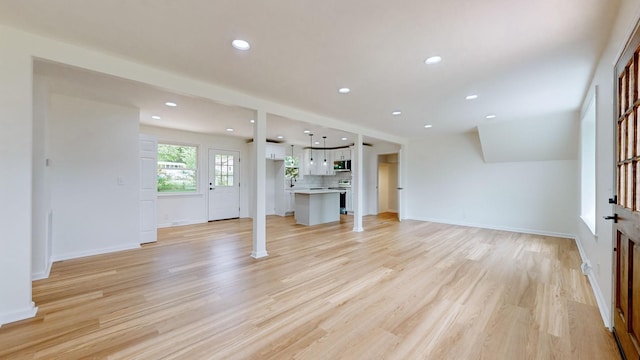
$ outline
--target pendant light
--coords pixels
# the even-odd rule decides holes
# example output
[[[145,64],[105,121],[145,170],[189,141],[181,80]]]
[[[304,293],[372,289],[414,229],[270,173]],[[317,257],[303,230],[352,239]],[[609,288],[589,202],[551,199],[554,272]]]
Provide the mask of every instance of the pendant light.
[[[324,166],[327,166],[326,151],[326,136],[323,136],[324,146]]]
[[[310,165],[313,165],[313,154],[312,150],[313,150],[312,144],[313,140],[313,134],[311,133],[309,134],[310,138]]]

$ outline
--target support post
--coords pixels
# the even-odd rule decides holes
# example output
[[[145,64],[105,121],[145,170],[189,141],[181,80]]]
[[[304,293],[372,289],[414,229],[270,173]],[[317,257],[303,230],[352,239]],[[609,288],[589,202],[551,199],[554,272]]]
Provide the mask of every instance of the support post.
[[[268,256],[266,249],[266,153],[266,113],[262,110],[257,110],[257,117],[254,126],[253,156],[255,160],[255,164],[254,173],[255,173],[253,207],[253,247],[251,256],[256,259]]]
[[[353,192],[355,196],[354,207],[354,223],[353,232],[360,232],[364,231],[363,226],[363,210],[364,212],[363,203],[363,165],[364,161],[363,154],[363,138],[362,134],[357,134],[355,146],[355,164],[352,163],[352,169],[353,181],[352,185],[355,185]]]

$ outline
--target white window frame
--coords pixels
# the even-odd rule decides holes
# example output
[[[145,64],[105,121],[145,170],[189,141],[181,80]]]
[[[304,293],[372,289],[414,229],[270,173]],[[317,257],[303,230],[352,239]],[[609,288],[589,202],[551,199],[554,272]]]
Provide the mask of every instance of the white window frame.
[[[171,141],[160,140],[158,143],[158,163],[160,163],[159,148],[162,145],[177,146],[190,147],[195,148],[196,153],[195,156],[195,168],[185,168],[187,169],[195,171],[195,177],[196,185],[194,191],[159,191],[157,192],[159,196],[180,196],[197,195],[201,194],[200,188],[201,184],[200,173],[200,147],[198,144],[177,142]]]

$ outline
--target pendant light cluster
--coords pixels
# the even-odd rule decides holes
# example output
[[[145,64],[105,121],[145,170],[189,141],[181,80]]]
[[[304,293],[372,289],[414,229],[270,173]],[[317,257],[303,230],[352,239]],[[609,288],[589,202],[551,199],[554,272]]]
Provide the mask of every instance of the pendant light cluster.
[[[309,164],[312,165],[314,164],[313,151],[314,142],[313,139],[314,134],[307,130],[303,131],[308,134],[310,139],[309,145],[310,155],[309,160]],[[324,159],[323,164],[324,166],[328,166],[327,155],[327,146],[326,142],[327,136],[322,136],[323,142],[323,147],[321,148],[316,148],[316,150],[323,150],[324,152]],[[341,139],[344,141],[348,140],[345,136]],[[317,140],[314,144],[318,145],[321,143]]]

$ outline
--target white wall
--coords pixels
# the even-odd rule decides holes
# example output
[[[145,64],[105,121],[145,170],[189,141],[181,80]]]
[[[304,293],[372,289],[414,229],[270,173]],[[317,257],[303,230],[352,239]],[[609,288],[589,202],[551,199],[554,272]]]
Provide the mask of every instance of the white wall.
[[[49,110],[51,204],[53,216],[53,261],[139,247],[139,220],[139,190],[138,131],[139,113],[138,109],[102,103],[55,94],[51,94]]]
[[[458,135],[439,136],[410,142],[407,147],[406,156],[407,165],[406,202],[407,218],[447,223],[572,237],[576,232],[575,218],[578,211],[578,192],[575,183],[577,176],[577,160],[559,161],[500,163],[484,163],[477,133]]]
[[[363,165],[363,210],[364,208],[363,215],[377,215],[378,213],[378,155],[396,153],[400,150],[400,145],[386,142],[380,142],[382,143],[377,143],[373,146],[363,146],[363,153],[364,160]]]
[[[589,92],[584,100],[586,104],[592,97],[595,87],[598,87],[596,110],[596,233],[595,237],[586,225],[576,216],[576,220],[578,224],[578,240],[584,259],[590,262],[593,268],[589,275],[590,281],[595,289],[601,312],[606,325],[611,327],[612,303],[612,277],[613,265],[612,226],[611,222],[603,220],[603,216],[611,215],[612,208],[607,199],[612,197],[614,192],[614,170],[613,155],[615,146],[613,142],[614,114],[614,66],[632,32],[635,25],[640,15],[640,0],[624,0],[622,4],[607,46],[601,58],[589,88]]]
[[[564,112],[531,118],[506,121],[489,121],[478,124],[478,131],[480,138],[485,162],[549,161],[554,160],[571,160],[576,159],[578,146],[578,111],[573,111]]]
[[[0,218],[0,303],[0,326],[5,323],[33,316],[37,310],[32,302],[31,283],[32,177],[32,95],[32,59],[23,42],[8,35],[4,29],[0,27],[0,102],[0,120],[2,127],[0,134],[0,151],[2,162],[2,175],[0,179]]]
[[[251,173],[249,147],[244,140],[236,137],[204,134],[147,126],[140,126],[138,132],[157,136],[159,142],[179,143],[198,146],[198,162],[199,170],[198,179],[200,184],[199,191],[195,194],[166,195],[160,194],[157,202],[158,216],[158,227],[165,227],[208,222],[208,190],[207,186],[208,156],[208,149],[215,149],[239,151],[241,160],[240,165],[240,217],[249,217],[249,192],[251,185],[249,174]]]

